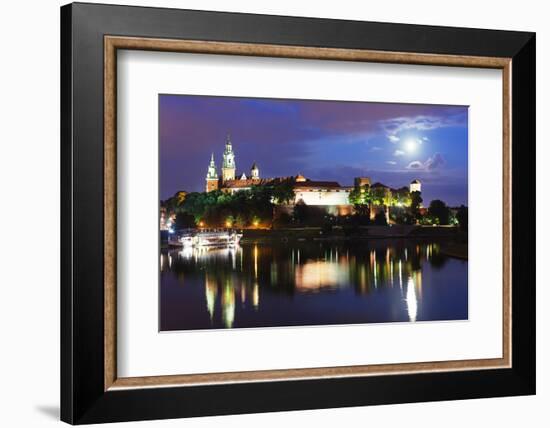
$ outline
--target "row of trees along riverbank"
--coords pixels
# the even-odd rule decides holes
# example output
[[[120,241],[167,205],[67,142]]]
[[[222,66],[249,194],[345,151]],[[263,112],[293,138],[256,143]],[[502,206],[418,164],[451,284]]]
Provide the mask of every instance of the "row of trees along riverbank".
[[[192,227],[276,228],[299,227],[319,227],[331,225],[381,225],[394,224],[411,225],[415,224],[428,225],[458,225],[463,229],[467,229],[468,217],[467,207],[462,206],[457,209],[452,209],[442,200],[432,200],[428,208],[421,208],[422,201],[421,192],[409,192],[406,187],[393,191],[386,187],[375,187],[363,186],[354,188],[350,194],[350,202],[354,207],[354,214],[341,216],[329,214],[324,207],[309,205],[299,202],[290,210],[277,210],[276,206],[290,204],[294,199],[294,192],[291,183],[282,183],[272,186],[254,186],[249,190],[242,190],[232,194],[220,191],[184,193],[179,192],[161,204],[168,216],[175,215],[175,229],[182,229]]]

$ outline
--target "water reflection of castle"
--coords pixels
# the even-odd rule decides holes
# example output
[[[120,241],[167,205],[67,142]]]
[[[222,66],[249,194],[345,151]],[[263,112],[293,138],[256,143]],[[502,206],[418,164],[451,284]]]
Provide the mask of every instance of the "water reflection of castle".
[[[390,188],[380,183],[371,183],[370,177],[354,177],[354,186],[341,186],[337,181],[321,181],[309,179],[300,174],[287,177],[261,178],[259,166],[254,161],[249,173],[243,172],[240,175],[236,173],[236,160],[229,134],[226,140],[220,176],[212,153],[207,171],[205,188],[206,192],[219,190],[230,193],[251,189],[252,186],[271,185],[286,182],[292,185],[295,195],[294,204],[302,200],[306,205],[323,206],[333,214],[346,215],[351,213],[353,205],[349,202],[349,195],[355,186],[366,186]],[[421,191],[421,181],[414,179],[409,186],[409,191]]]
[[[395,289],[400,295],[409,321],[416,321],[423,295],[423,280],[421,264],[425,261],[435,266],[443,262],[438,243],[402,247],[392,246],[370,248],[364,255],[335,246],[314,252],[302,247],[276,249],[255,245],[230,249],[208,250],[186,249],[163,254],[161,260],[161,271],[166,270],[177,272],[191,266],[204,277],[204,304],[211,324],[232,328],[240,310],[256,312],[260,309],[263,293],[287,295],[317,293],[340,289],[352,288],[358,296],[366,296],[386,288]]]

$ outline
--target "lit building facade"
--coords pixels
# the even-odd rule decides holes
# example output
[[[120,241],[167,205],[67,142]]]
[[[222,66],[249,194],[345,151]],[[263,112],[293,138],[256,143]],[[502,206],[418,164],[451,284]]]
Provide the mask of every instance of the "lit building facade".
[[[321,206],[330,205],[349,205],[349,194],[352,188],[348,187],[342,187],[339,183],[330,181],[315,181],[306,179],[300,175],[296,177],[293,185],[295,196],[295,203],[303,202],[307,205]]]
[[[416,179],[412,181],[409,186],[409,190],[411,193],[416,191],[421,192],[421,182],[417,179]]]

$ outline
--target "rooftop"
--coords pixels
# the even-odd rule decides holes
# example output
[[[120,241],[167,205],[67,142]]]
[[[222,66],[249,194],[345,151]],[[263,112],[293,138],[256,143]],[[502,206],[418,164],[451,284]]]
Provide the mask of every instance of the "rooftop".
[[[307,180],[305,181],[298,181],[294,183],[294,187],[303,188],[314,188],[318,187],[323,188],[339,188],[343,187],[337,182],[333,181],[319,181]]]

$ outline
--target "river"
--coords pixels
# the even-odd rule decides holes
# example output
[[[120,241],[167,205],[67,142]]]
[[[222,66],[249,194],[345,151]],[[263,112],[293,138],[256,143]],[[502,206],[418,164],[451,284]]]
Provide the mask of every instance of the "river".
[[[160,257],[160,329],[164,331],[184,330],[343,324],[463,320],[468,318],[468,262],[442,255],[439,242],[375,239],[360,242],[339,242],[315,241],[281,244],[244,244],[235,248],[162,250]]]

